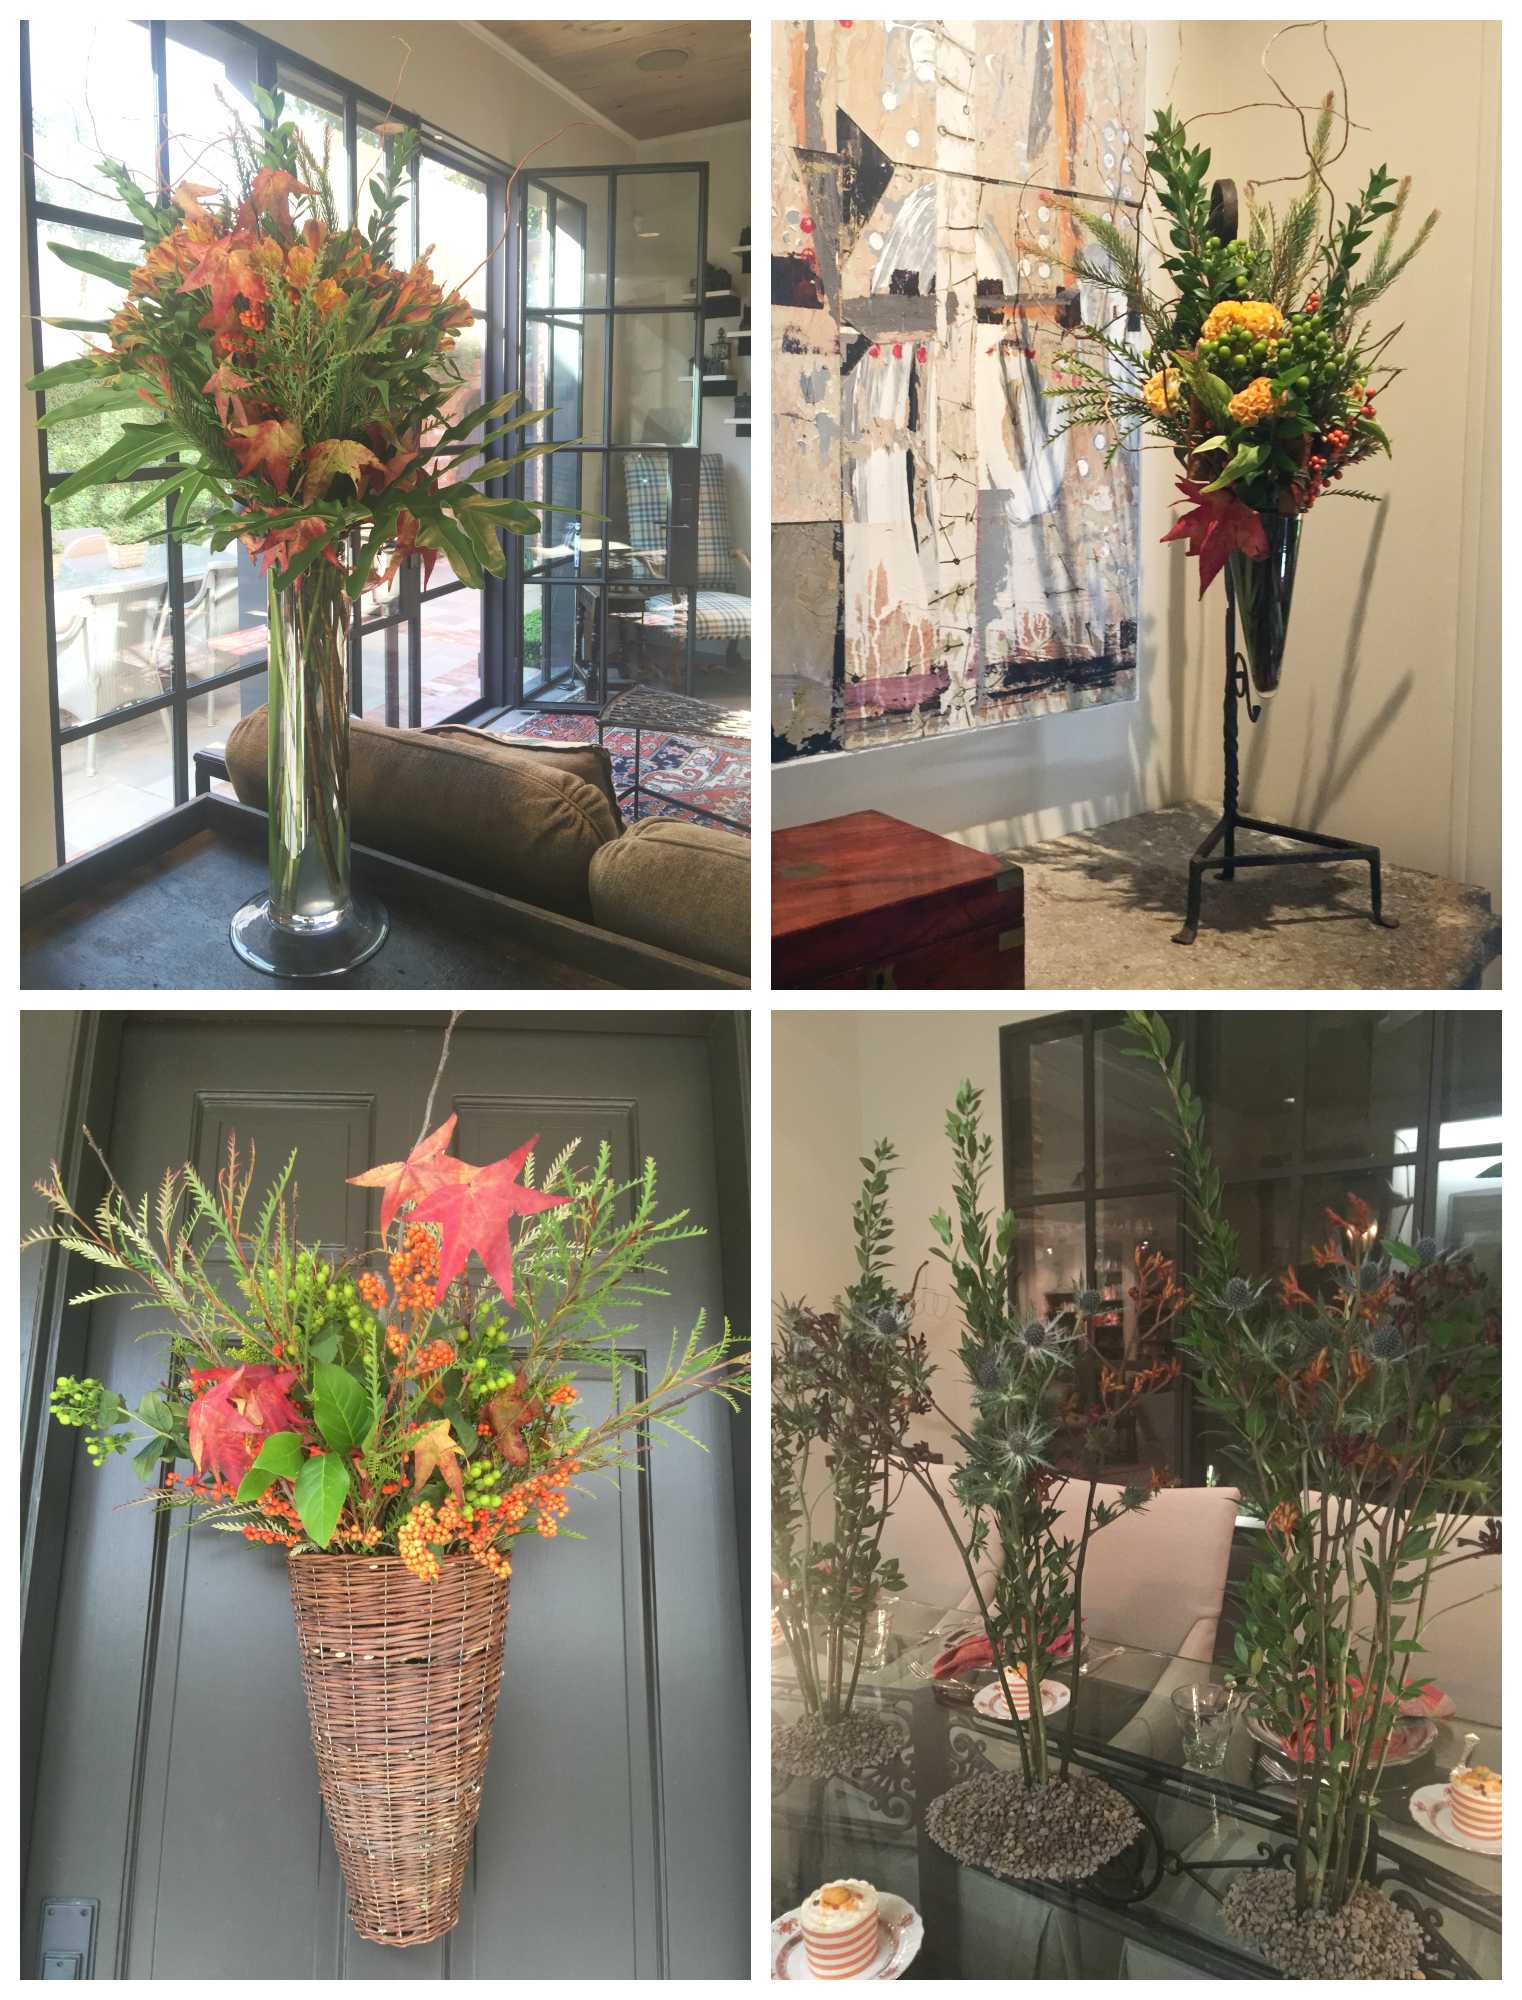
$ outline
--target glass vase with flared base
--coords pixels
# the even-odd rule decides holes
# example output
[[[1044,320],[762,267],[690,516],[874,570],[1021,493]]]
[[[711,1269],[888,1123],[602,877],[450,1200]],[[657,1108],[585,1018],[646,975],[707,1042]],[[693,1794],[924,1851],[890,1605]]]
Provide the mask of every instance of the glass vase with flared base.
[[[268,735],[268,819],[269,889],[244,905],[232,919],[231,942],[240,958],[264,974],[291,979],[329,978],[351,970],[372,956],[385,941],[390,923],[380,903],[354,893],[350,881],[348,647],[350,605],[343,566],[321,559],[281,591],[271,577],[269,600]]]

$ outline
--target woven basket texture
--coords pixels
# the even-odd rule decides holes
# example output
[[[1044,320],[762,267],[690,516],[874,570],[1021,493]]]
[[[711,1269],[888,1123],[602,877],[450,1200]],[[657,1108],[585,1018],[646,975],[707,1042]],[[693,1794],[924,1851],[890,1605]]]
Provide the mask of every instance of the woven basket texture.
[[[467,1556],[446,1557],[434,1583],[418,1580],[396,1557],[324,1554],[292,1551],[287,1565],[322,1798],[342,1864],[352,1921],[362,1938],[399,1947],[428,1943],[454,1927],[476,1824],[502,1670],[509,1587]]]

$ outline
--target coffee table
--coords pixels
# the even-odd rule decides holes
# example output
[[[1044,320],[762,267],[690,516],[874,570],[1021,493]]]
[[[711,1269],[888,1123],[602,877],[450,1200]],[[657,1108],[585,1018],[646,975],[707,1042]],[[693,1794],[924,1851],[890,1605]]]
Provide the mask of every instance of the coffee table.
[[[640,793],[682,804],[691,813],[748,835],[749,825],[642,781],[640,771],[641,743],[644,732],[659,732],[694,741],[735,742],[734,728],[724,726],[732,712],[702,698],[656,688],[632,688],[617,695],[599,712],[597,741],[602,744],[605,728],[632,729],[635,738],[633,783],[617,794],[619,802],[632,797],[637,815]]]

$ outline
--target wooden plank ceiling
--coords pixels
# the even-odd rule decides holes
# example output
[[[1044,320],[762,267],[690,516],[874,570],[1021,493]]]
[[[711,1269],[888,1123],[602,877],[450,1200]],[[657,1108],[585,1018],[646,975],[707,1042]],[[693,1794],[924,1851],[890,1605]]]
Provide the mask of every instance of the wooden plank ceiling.
[[[480,23],[494,36],[638,140],[742,120],[749,116],[749,27],[746,22],[600,21],[492,21]],[[669,49],[684,51],[688,60],[677,69],[641,70],[638,58]]]

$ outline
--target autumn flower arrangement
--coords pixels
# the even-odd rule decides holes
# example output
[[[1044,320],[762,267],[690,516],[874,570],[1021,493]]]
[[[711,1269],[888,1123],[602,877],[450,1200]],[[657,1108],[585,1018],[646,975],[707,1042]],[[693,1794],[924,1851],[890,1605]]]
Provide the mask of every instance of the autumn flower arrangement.
[[[124,287],[124,303],[105,322],[52,322],[104,342],[31,378],[32,390],[84,385],[90,392],[43,411],[44,429],[107,412],[138,415],[109,447],[50,492],[49,504],[153,466],[166,468],[134,505],[148,535],[166,498],[174,497],[176,530],[195,512],[194,535],[222,549],[236,537],[283,590],[318,561],[342,570],[349,537],[361,538],[344,586],[351,599],[415,551],[429,571],[441,553],[462,580],[475,584],[506,566],[498,529],[526,534],[539,519],[522,501],[490,499],[478,489],[519,461],[490,457],[490,447],[534,417],[505,418],[515,395],[455,415],[464,381],[452,351],[473,313],[461,291],[438,283],[425,255],[407,268],[396,265],[396,227],[417,131],[392,121],[382,127],[386,159],[369,184],[371,214],[366,228],[339,224],[328,170],[285,114],[282,94],[253,88],[265,125],[256,137],[237,126],[231,136],[240,184],[227,193],[184,181],[163,205],[137,186],[127,168],[107,160],[101,171],[143,231],[143,256],[134,264],[60,242],[49,247],[66,264]]]
[[[238,123],[228,136],[239,180],[228,192],[185,181],[155,201],[114,161],[101,170],[144,233],[137,264],[61,242],[49,246],[67,265],[122,285],[127,297],[109,320],[52,322],[96,341],[30,380],[32,390],[75,392],[49,403],[38,420],[45,430],[99,415],[122,415],[119,436],[49,492],[50,505],[155,468],[127,515],[168,522],[168,534],[224,548],[238,539],[269,578],[268,722],[270,891],[240,909],[231,926],[234,949],[261,972],[317,978],[348,970],[380,948],[388,927],[383,909],[350,890],[348,763],[349,641],[354,601],[416,554],[426,581],[440,555],[467,585],[505,572],[503,534],[532,532],[540,513],[521,500],[484,491],[546,445],[503,456],[493,447],[546,412],[510,412],[517,392],[473,408],[453,349],[473,313],[461,291],[438,283],[425,254],[407,268],[396,264],[396,228],[417,130],[384,120],[385,162],[369,182],[369,223],[340,224],[325,158],[316,157],[277,93],[253,87],[263,126],[255,136]]]
[[[659,1215],[654,1161],[631,1183],[616,1182],[604,1144],[593,1167],[578,1172],[568,1149],[535,1186],[532,1139],[498,1162],[477,1168],[452,1156],[453,1115],[400,1162],[355,1177],[358,1185],[383,1189],[380,1255],[345,1267],[300,1244],[295,1233],[294,1154],[255,1205],[255,1163],[231,1146],[213,1186],[189,1166],[167,1173],[155,1196],[133,1204],[114,1182],[93,1218],[76,1215],[56,1172],[38,1187],[58,1215],[26,1243],[53,1242],[111,1274],[74,1302],[127,1293],[168,1320],[166,1379],[133,1409],[100,1381],[58,1379],[53,1414],[86,1431],[86,1451],[97,1465],[128,1451],[156,1506],[285,1549],[394,1553],[425,1582],[455,1553],[505,1578],[516,1537],[528,1530],[553,1539],[579,1479],[637,1462],[652,1428],[682,1434],[681,1408],[704,1392],[730,1400],[747,1386],[746,1358],[728,1332],[707,1338],[702,1320],[673,1346],[662,1374],[646,1384],[619,1357],[620,1311],[658,1292],[664,1248],[702,1233],[684,1215]],[[594,1424],[577,1424],[575,1374],[588,1365],[612,1374],[612,1413]],[[220,1283],[213,1259],[231,1259],[233,1292]],[[479,1252],[488,1282],[467,1273],[471,1251]]]
[[[620,1183],[605,1141],[590,1166],[577,1166],[575,1141],[536,1176],[533,1138],[484,1167],[453,1156],[453,1115],[397,1161],[353,1177],[382,1193],[379,1250],[341,1263],[298,1240],[293,1155],[263,1193],[233,1140],[213,1183],[187,1164],[134,1203],[113,1179],[91,1217],[76,1213],[56,1169],[39,1187],[56,1217],[29,1237],[101,1268],[104,1280],[73,1303],[126,1296],[167,1325],[165,1378],[132,1409],[98,1379],[57,1379],[52,1414],[83,1431],[94,1464],[130,1451],[150,1506],[285,1552],[323,1804],[344,1867],[349,1915],[363,1937],[402,1948],[434,1940],[455,1925],[477,1819],[500,1679],[514,1549],[527,1532],[552,1541],[589,1476],[641,1468],[662,1433],[698,1442],[683,1413],[706,1394],[734,1407],[748,1388],[748,1356],[727,1328],[710,1337],[702,1315],[658,1365],[631,1351],[664,1278],[666,1250],[703,1233],[683,1212],[659,1212],[655,1161]],[[576,1377],[589,1370],[607,1384],[607,1415],[580,1422]]]
[[[1123,299],[1124,322],[1078,326],[1061,349],[1050,393],[1062,406],[1058,435],[1076,425],[1104,427],[1110,455],[1148,435],[1175,451],[1183,470],[1177,488],[1187,510],[1162,539],[1184,540],[1198,561],[1201,594],[1228,560],[1239,599],[1255,576],[1249,567],[1297,544],[1300,520],[1324,496],[1377,497],[1343,482],[1348,472],[1391,445],[1377,414],[1379,397],[1398,372],[1383,361],[1394,333],[1377,334],[1368,315],[1425,243],[1438,217],[1430,213],[1402,246],[1411,184],[1379,167],[1340,210],[1327,173],[1346,146],[1347,119],[1329,93],[1312,127],[1300,114],[1307,163],[1303,184],[1281,213],[1264,198],[1248,201],[1244,234],[1212,207],[1209,148],[1191,144],[1186,122],[1164,108],[1148,133],[1147,176],[1163,220],[1158,259],[1169,288],[1154,289],[1141,209],[1134,227],[1092,212],[1078,218],[1093,241],[1073,263],[1079,282]]]
[[[1382,1237],[1376,1217],[1353,1195],[1327,1217],[1329,1235],[1303,1278],[1292,1268],[1268,1280],[1242,1274],[1237,1239],[1222,1213],[1222,1181],[1204,1136],[1204,1113],[1160,1016],[1130,1016],[1132,1046],[1161,1073],[1169,1098],[1197,1273],[1178,1337],[1199,1397],[1233,1440],[1231,1471],[1248,1510],[1266,1523],[1264,1557],[1248,1571],[1236,1646],[1236,1676],[1275,1735],[1294,1774],[1294,1872],[1243,1873],[1226,1897],[1226,1920],[1292,1973],[1342,1976],[1304,1950],[1313,1934],[1344,1953],[1349,1968],[1372,1969],[1355,1951],[1377,1942],[1386,1976],[1416,1976],[1419,1935],[1364,1877],[1374,1851],[1379,1788],[1396,1727],[1424,1686],[1419,1664],[1432,1577],[1447,1567],[1496,1552],[1501,1412],[1500,1316],[1488,1286],[1465,1253],[1446,1253],[1431,1239],[1409,1244]]]
[[[887,1180],[897,1161],[891,1142],[881,1139],[861,1162],[864,1176],[853,1213],[857,1275],[827,1314],[784,1300],[773,1351],[772,1462],[772,1562],[776,1617],[789,1652],[804,1713],[802,1722],[775,1734],[773,1764],[786,1774],[815,1774],[877,1762],[899,1746],[896,1734],[882,1718],[853,1716],[868,1619],[875,1605],[906,1587],[896,1559],[882,1556],[881,1543],[903,1475],[896,1463],[912,1448],[906,1435],[913,1420],[931,1406],[926,1341],[913,1331],[913,1295],[899,1292],[887,1276],[892,1237]]]

